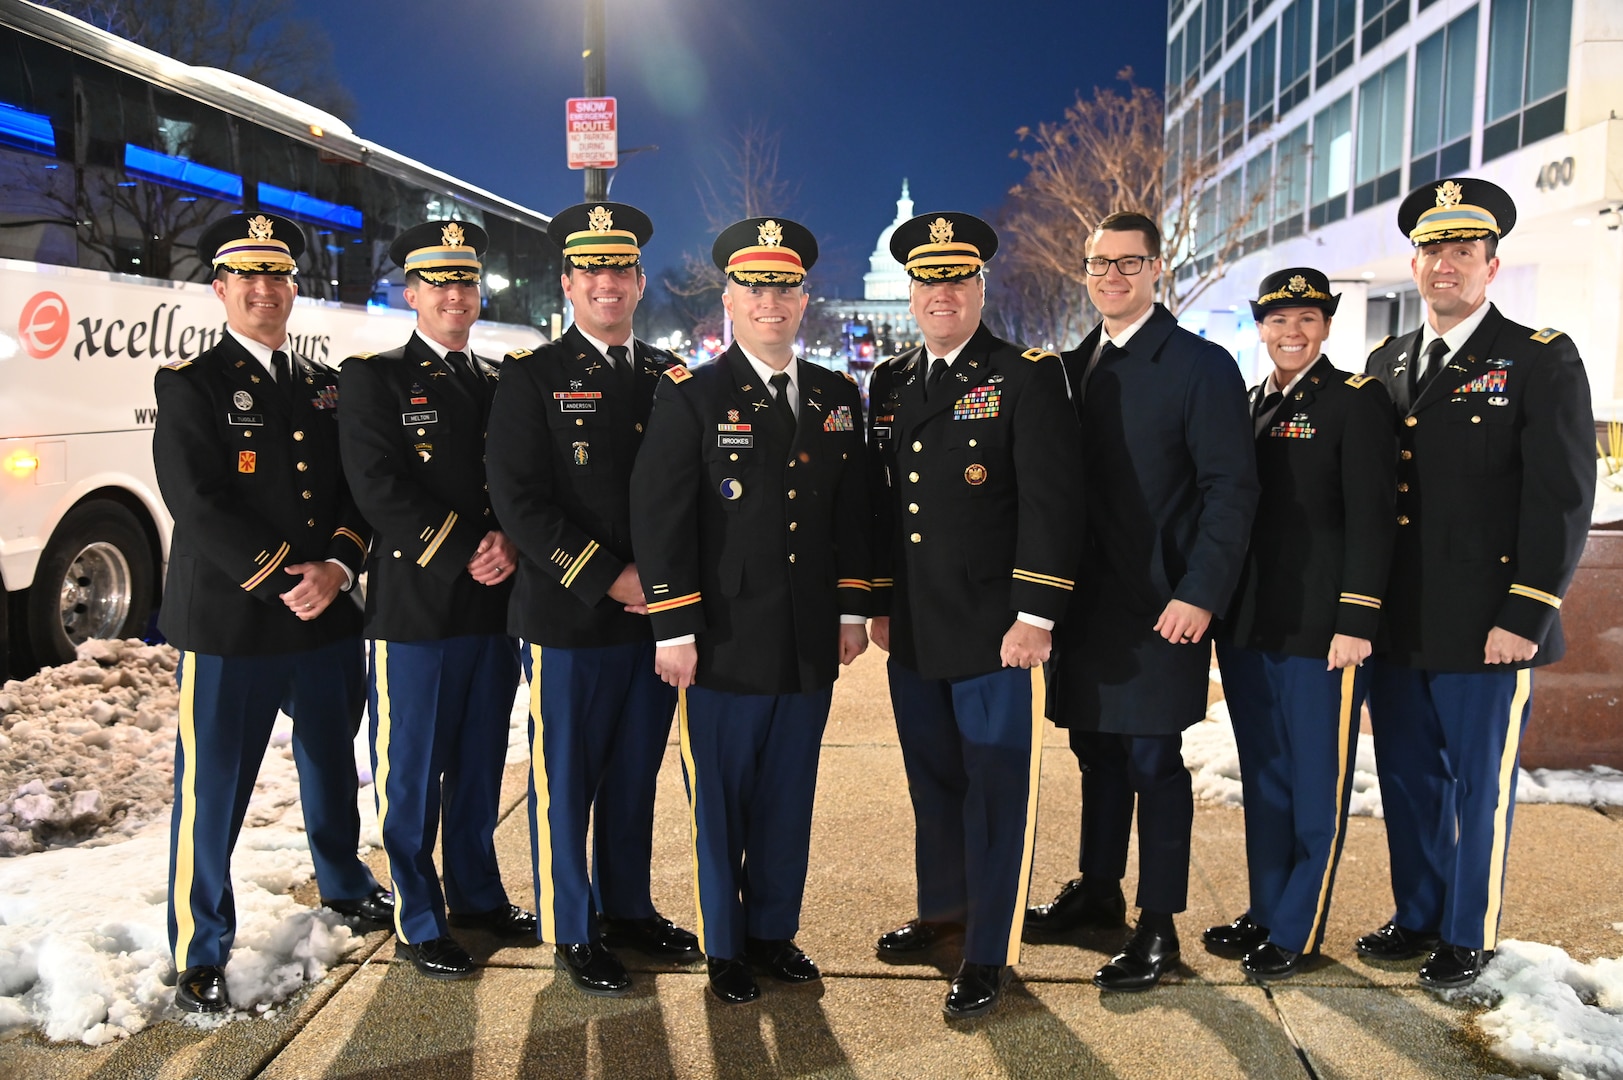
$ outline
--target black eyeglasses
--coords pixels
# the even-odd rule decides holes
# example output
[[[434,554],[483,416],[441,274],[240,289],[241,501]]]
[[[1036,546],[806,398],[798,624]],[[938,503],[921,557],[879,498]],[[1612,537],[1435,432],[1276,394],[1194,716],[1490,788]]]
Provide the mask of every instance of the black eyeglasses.
[[[1152,261],[1154,257],[1133,255],[1110,259],[1099,257],[1089,257],[1084,260],[1085,271],[1090,276],[1105,276],[1113,264],[1122,275],[1131,276],[1140,273],[1147,262]]]

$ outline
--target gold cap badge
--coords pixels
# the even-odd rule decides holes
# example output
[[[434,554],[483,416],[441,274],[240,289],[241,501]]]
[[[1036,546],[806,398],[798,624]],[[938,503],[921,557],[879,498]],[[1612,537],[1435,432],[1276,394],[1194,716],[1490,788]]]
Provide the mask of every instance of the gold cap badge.
[[[597,206],[588,212],[588,230],[597,233],[604,233],[610,231],[613,226],[613,213],[603,206]]]
[[[931,243],[947,243],[953,241],[953,227],[950,221],[943,217],[939,217],[928,226]]]
[[[769,219],[761,224],[758,229],[758,240],[761,245],[775,247],[781,245],[783,237],[783,230],[781,225],[774,220]]]
[[[1463,187],[1453,180],[1448,180],[1436,188],[1436,207],[1451,207],[1460,205],[1464,199]]]
[[[464,232],[459,224],[453,222],[444,226],[442,230],[442,244],[448,247],[460,247],[464,245]]]
[[[274,231],[273,221],[262,215],[258,215],[248,220],[249,239],[258,240],[268,240],[273,239]]]
[[[1295,275],[1289,279],[1287,287],[1291,293],[1299,294],[1307,291],[1308,286],[1305,277],[1301,275]]]

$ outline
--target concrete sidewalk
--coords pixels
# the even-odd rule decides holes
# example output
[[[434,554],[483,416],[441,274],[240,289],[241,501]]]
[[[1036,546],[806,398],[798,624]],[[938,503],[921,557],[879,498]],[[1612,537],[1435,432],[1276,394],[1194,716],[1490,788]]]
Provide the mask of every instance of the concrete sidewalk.
[[[766,980],[762,1001],[742,1008],[718,1005],[705,991],[703,968],[656,968],[627,953],[637,989],[625,1000],[588,999],[554,971],[551,946],[508,948],[472,933],[463,940],[488,965],[475,980],[431,983],[393,955],[392,935],[375,933],[343,964],[271,1015],[205,1029],[172,1019],[106,1048],[61,1046],[28,1034],[0,1043],[0,1077],[18,1080],[145,1077],[386,1078],[763,1077],[1170,1077],[1467,1078],[1515,1072],[1485,1051],[1472,1026],[1472,1010],[1418,990],[1411,965],[1377,966],[1356,959],[1351,942],[1390,915],[1383,822],[1355,817],[1350,824],[1322,961],[1294,979],[1267,990],[1243,978],[1236,963],[1201,951],[1200,929],[1238,915],[1246,905],[1242,815],[1227,808],[1197,808],[1190,909],[1177,920],[1185,951],[1181,976],[1143,995],[1100,995],[1088,979],[1121,941],[1120,935],[1079,935],[1068,943],[1025,947],[1017,984],[992,1016],[949,1025],[940,1007],[957,957],[943,954],[935,965],[888,966],[873,955],[873,939],[914,914],[911,812],[885,689],[883,655],[870,650],[839,683],[823,747],[812,858],[800,943],[824,970],[823,984],[790,989]],[[1623,818],[1580,807],[1522,806],[1516,811],[1503,936],[1555,944],[1584,961],[1623,952],[1614,924],[1623,920]],[[1076,765],[1061,736],[1049,731],[1031,898],[1044,901],[1074,873],[1079,791]],[[663,912],[685,926],[693,923],[692,874],[679,764],[673,746],[662,774],[656,830],[655,896]],[[510,896],[532,907],[522,766],[509,768],[498,845]]]

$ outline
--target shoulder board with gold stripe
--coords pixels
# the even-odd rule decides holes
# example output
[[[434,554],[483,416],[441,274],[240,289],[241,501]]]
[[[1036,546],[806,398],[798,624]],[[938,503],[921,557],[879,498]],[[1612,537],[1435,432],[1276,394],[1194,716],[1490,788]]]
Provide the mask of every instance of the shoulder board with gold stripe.
[[[517,349],[509,352],[507,355],[509,359],[521,359],[533,354],[533,350],[529,349]]]
[[[1376,376],[1359,374],[1351,376],[1345,380],[1346,384],[1356,389],[1360,388],[1367,383],[1379,381]]]
[[[187,359],[170,361],[159,366],[169,370],[181,370],[191,365],[194,361]]]
[[[856,378],[848,371],[842,371],[840,374],[848,381],[854,385],[858,384]]]
[[[1035,362],[1039,361],[1046,357],[1053,357],[1058,358],[1056,354],[1047,351],[1040,348],[1031,348],[1022,353],[1023,358]]]
[[[376,356],[377,352],[366,352],[352,355],[349,359],[365,360],[370,359]]]
[[[1388,335],[1371,351],[1375,351],[1383,348],[1394,340],[1393,335]]]
[[[692,377],[692,372],[683,365],[677,364],[670,367],[665,370],[664,374],[675,383],[679,384]]]
[[[1552,328],[1545,328],[1536,332],[1531,335],[1531,340],[1536,341],[1542,344],[1547,344],[1551,342],[1556,338],[1563,335],[1563,332]]]

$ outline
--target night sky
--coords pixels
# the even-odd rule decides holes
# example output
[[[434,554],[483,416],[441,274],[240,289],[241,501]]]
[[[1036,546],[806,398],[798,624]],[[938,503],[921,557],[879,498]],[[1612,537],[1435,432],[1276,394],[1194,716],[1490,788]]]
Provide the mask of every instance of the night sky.
[[[644,258],[652,276],[686,250],[708,256],[711,239],[699,193],[707,174],[719,188],[725,182],[720,150],[751,123],[781,135],[780,173],[795,189],[781,212],[808,225],[823,251],[811,284],[817,295],[861,296],[861,278],[878,234],[892,220],[903,177],[909,178],[917,212],[951,209],[990,214],[1025,168],[1010,156],[1019,126],[1059,119],[1076,94],[1113,81],[1117,69],[1131,64],[1139,82],[1159,88],[1164,73],[1164,4],[1108,4],[1085,0],[801,0],[607,0],[607,90],[618,98],[621,149],[654,143],[660,150],[623,157],[609,197],[644,208],[657,227]],[[351,125],[358,134],[547,214],[582,200],[583,174],[565,168],[564,101],[582,93],[583,0],[391,0],[295,0],[296,9],[331,34],[343,80],[358,104]]]

